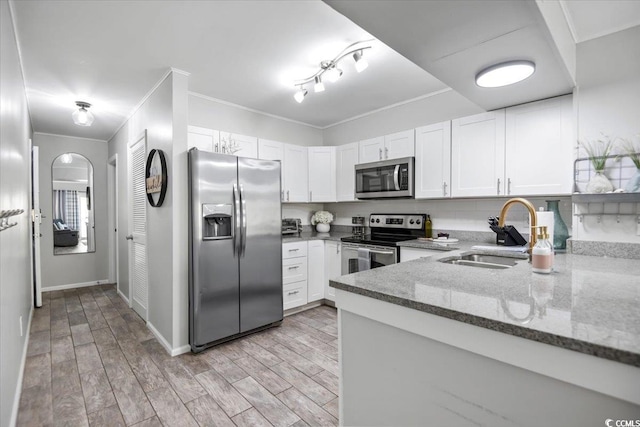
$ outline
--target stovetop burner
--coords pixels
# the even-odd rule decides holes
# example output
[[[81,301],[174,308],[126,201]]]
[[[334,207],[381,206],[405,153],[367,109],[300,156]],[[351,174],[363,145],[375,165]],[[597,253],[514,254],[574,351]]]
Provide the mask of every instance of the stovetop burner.
[[[398,242],[415,239],[424,236],[426,214],[371,214],[369,220],[369,224],[371,228],[371,233],[363,236],[353,236],[341,238],[341,241],[349,243],[355,243],[384,246],[395,246]]]

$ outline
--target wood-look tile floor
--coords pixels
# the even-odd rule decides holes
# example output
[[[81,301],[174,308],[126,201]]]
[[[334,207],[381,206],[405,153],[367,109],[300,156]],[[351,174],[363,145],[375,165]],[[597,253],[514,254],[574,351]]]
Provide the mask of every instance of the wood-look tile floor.
[[[117,294],[113,284],[43,294],[43,307],[35,310],[32,322],[18,418],[18,426],[132,426],[276,426],[337,425],[338,409],[337,315],[335,309],[323,306],[287,317],[280,326],[199,353],[170,357],[139,317]]]

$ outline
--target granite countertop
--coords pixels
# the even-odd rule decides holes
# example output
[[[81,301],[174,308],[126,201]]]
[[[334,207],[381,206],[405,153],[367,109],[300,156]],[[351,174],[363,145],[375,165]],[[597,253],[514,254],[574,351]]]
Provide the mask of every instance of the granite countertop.
[[[546,275],[533,273],[527,259],[521,260],[511,269],[495,270],[441,263],[437,259],[466,254],[477,242],[459,242],[458,249],[429,257],[339,277],[330,282],[331,287],[524,338],[640,367],[640,263],[636,260],[565,254],[556,254],[553,274]],[[513,257],[524,256],[519,254],[504,255]]]
[[[328,233],[318,233],[314,231],[310,232],[303,232],[299,235],[282,235],[282,243],[288,243],[301,241],[318,240],[324,240],[339,241],[343,237],[347,237],[352,235],[352,233],[348,232],[332,231]]]

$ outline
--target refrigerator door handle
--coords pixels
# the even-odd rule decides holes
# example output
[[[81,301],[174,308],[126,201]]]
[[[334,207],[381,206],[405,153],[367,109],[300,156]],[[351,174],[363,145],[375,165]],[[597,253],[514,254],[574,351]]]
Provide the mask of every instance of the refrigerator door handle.
[[[241,242],[241,222],[240,201],[238,189],[236,184],[233,184],[233,197],[234,219],[234,230],[233,241],[234,257],[236,253],[240,256],[240,248],[239,246]]]
[[[246,211],[246,201],[244,197],[244,189],[241,183],[239,187],[240,189],[240,206],[242,218],[241,231],[241,236],[239,256],[244,256],[246,249],[247,220]]]

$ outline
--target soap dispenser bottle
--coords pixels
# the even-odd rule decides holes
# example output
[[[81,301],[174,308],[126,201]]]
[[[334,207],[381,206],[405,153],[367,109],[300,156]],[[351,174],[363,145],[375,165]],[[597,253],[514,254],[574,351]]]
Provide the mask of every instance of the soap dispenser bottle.
[[[433,236],[432,226],[432,222],[429,214],[426,216],[425,225],[425,237],[428,238],[432,238]]]
[[[553,247],[549,241],[549,237],[546,226],[540,226],[539,229],[538,238],[536,243],[532,250],[532,271],[536,273],[547,274],[551,273],[553,265]]]

